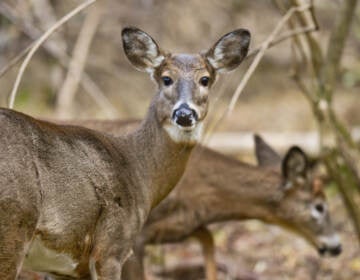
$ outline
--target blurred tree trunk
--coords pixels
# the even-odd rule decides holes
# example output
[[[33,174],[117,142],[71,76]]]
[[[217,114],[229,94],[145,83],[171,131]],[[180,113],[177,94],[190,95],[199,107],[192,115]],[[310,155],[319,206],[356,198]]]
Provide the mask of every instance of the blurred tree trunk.
[[[295,67],[294,80],[305,95],[309,101],[319,128],[320,137],[321,155],[327,167],[330,176],[336,183],[338,187],[348,211],[360,242],[360,208],[357,204],[357,201],[360,197],[360,152],[354,142],[348,129],[337,117],[333,109],[333,98],[339,74],[341,59],[345,45],[350,29],[356,8],[357,0],[343,0],[339,6],[339,12],[333,27],[327,47],[326,51],[324,55],[319,43],[312,34],[305,34],[304,41],[297,38],[293,42],[298,52],[303,59],[304,48],[309,49],[309,62],[312,73],[310,86],[303,82],[303,77],[299,70],[299,67]],[[289,27],[293,28],[296,26],[307,26],[310,18],[298,13],[297,16],[291,23]],[[301,5],[298,0],[284,1],[286,2],[275,1],[276,4],[283,12],[288,9],[293,5]],[[314,10],[312,8],[311,13],[314,21],[316,21]]]

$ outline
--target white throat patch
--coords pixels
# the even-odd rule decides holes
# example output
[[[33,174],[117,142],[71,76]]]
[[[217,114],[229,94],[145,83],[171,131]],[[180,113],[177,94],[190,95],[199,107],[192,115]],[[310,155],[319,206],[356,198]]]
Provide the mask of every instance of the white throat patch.
[[[203,130],[203,122],[198,122],[200,123],[196,124],[194,128],[190,130],[185,129],[177,125],[172,123],[171,124],[167,124],[163,127],[173,141],[176,143],[191,144],[197,144],[201,139],[202,134]]]

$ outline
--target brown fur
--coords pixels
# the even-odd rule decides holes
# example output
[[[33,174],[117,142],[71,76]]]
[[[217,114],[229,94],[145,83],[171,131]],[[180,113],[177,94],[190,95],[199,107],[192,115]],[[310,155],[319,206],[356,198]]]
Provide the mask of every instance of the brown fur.
[[[122,266],[129,255],[135,238],[140,231],[151,209],[159,203],[177,183],[183,173],[191,151],[197,139],[192,130],[186,132],[186,137],[175,141],[164,125],[182,131],[172,123],[173,109],[177,101],[186,94],[187,100],[195,103],[201,113],[199,121],[205,117],[207,109],[207,101],[199,100],[199,85],[193,67],[207,64],[206,57],[198,55],[176,55],[170,56],[176,65],[171,66],[171,71],[178,74],[178,80],[183,79],[190,80],[197,85],[191,89],[175,88],[165,93],[164,85],[159,84],[159,89],[150,106],[146,118],[136,130],[124,136],[117,137],[80,127],[59,125],[35,119],[15,111],[4,109],[0,109],[0,210],[0,280],[16,279],[24,260],[31,267],[33,261],[39,258],[32,250],[38,241],[55,255],[66,257],[66,261],[71,260],[66,272],[62,271],[65,261],[61,262],[54,272],[47,267],[40,268],[62,279],[68,278],[81,279],[88,277],[98,280],[120,279]],[[122,33],[125,52],[130,60],[137,68],[153,72],[158,71],[170,71],[169,67],[158,65],[160,52],[154,40],[144,32],[135,28],[125,28]],[[248,43],[241,51],[237,56],[247,52]],[[206,96],[208,88],[201,94]],[[49,254],[40,253],[42,258]],[[233,52],[231,48],[222,51]],[[250,35],[247,31],[247,41]]]
[[[158,244],[170,242],[179,242],[191,236],[200,229],[200,234],[194,235],[203,244],[206,261],[208,268],[208,279],[215,279],[213,265],[214,261],[213,250],[210,238],[200,239],[206,232],[206,226],[210,223],[234,220],[257,219],[284,227],[291,230],[307,239],[316,249],[326,245],[319,238],[323,236],[331,236],[335,233],[328,213],[326,213],[322,222],[318,224],[311,215],[311,209],[314,204],[321,203],[326,207],[326,201],[323,191],[319,187],[319,179],[311,174],[311,170],[307,170],[305,180],[298,182],[298,176],[292,173],[291,181],[294,185],[289,188],[290,178],[286,179],[279,171],[281,167],[280,157],[260,138],[256,142],[258,161],[261,166],[265,163],[265,167],[257,167],[249,165],[223,155],[204,147],[197,147],[192,155],[182,179],[172,193],[152,211],[135,248],[135,254],[141,257],[143,249],[143,244]],[[115,120],[112,127],[107,120],[102,126],[101,121],[91,122],[76,121],[77,124],[82,124],[97,130],[109,130],[116,135],[121,135],[123,131],[121,123]],[[128,279],[139,279],[139,273],[142,267],[135,258],[126,264],[124,272]],[[139,123],[131,122],[125,124],[127,130],[134,130]],[[289,161],[294,169],[296,163],[293,159],[303,159],[297,154]]]

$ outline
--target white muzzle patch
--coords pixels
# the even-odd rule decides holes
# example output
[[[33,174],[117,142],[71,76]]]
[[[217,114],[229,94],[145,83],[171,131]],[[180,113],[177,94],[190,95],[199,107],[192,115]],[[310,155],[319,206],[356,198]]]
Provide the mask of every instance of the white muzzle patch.
[[[338,234],[332,234],[334,235],[326,236],[320,236],[319,241],[320,239],[320,242],[329,248],[334,248],[340,245],[341,243],[341,242],[340,238]]]
[[[175,143],[194,144],[198,143],[201,139],[201,138],[203,131],[203,124],[204,123],[200,122],[191,127],[182,127],[172,122],[170,124],[166,124],[164,127],[165,131],[167,132],[169,136]]]

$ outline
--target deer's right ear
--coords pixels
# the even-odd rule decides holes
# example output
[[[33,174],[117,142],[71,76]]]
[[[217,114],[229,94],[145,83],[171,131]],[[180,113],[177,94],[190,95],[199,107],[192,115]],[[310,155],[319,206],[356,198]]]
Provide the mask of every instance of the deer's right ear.
[[[226,34],[218,40],[210,50],[206,52],[205,56],[210,64],[216,71],[221,72],[225,72],[230,71],[236,68],[242,61],[246,56],[248,52],[250,41],[251,36],[249,31],[245,29],[238,29]]]
[[[281,166],[281,158],[277,153],[277,152],[270,147],[268,143],[266,143],[262,137],[257,134],[254,135],[255,149],[255,153],[257,160],[259,166],[269,168],[273,168],[279,170],[280,170]]]
[[[127,27],[122,30],[122,36],[123,46],[125,53],[127,57],[134,67],[141,71],[153,72],[155,68],[159,66],[162,62],[164,58],[158,46],[153,38],[145,32],[137,28],[133,27]]]
[[[305,154],[299,147],[295,146],[290,148],[285,157],[282,164],[282,172],[287,184],[292,184],[296,182],[304,182],[305,180],[308,167],[308,160]]]

